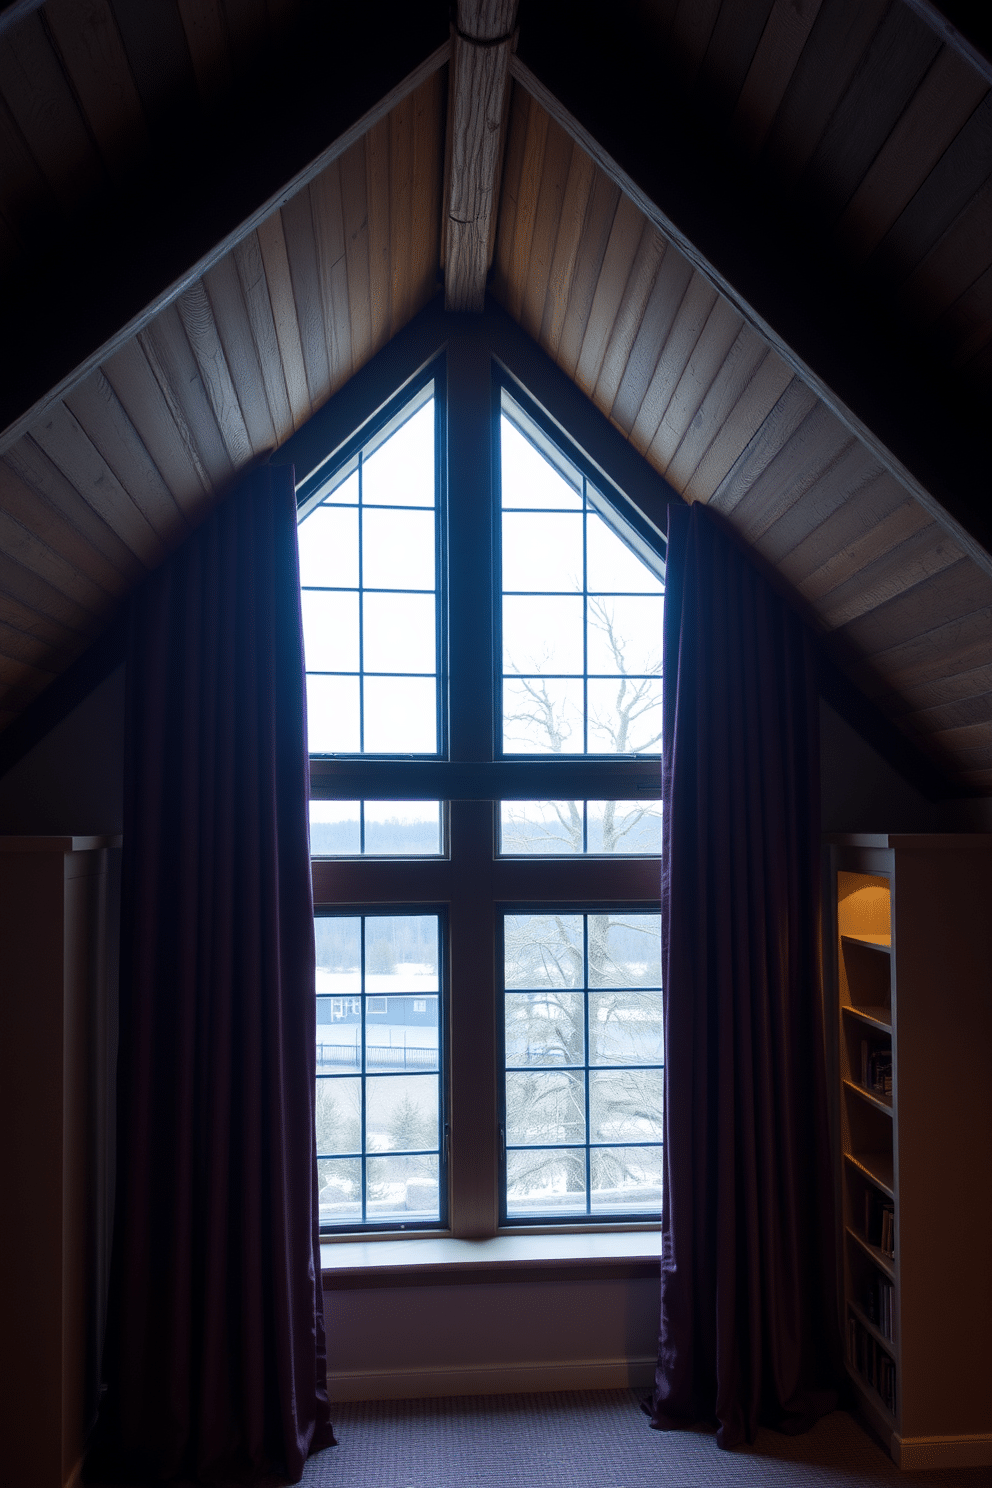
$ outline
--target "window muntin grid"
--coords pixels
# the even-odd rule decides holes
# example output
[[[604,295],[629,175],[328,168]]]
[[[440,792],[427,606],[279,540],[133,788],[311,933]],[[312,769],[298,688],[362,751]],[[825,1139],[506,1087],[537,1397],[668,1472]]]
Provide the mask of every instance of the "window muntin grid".
[[[375,439],[362,448],[309,499],[299,525],[300,570],[307,683],[309,751],[312,755],[438,755],[439,747],[438,504],[436,490],[436,403],[430,382]]]
[[[375,857],[408,858],[441,857],[444,852],[444,814],[439,800],[319,800],[311,798],[309,805],[311,857],[315,859],[342,857]]]
[[[660,1211],[662,1172],[662,1091],[664,1066],[659,914],[576,911],[549,909],[503,915],[503,1101],[505,1144],[504,1201],[507,1222],[564,1220],[582,1217],[640,1217]]]
[[[444,1218],[444,1200],[441,978],[441,918],[439,914],[395,913],[339,914],[324,912],[314,917],[317,950],[316,1119],[320,1229],[367,1227],[436,1227]],[[423,959],[399,961],[400,954]]]
[[[499,854],[505,857],[638,856],[661,857],[661,801],[650,799],[641,801],[614,800],[504,800],[500,802],[499,835]]]
[[[598,508],[603,502],[582,472],[551,446],[540,450],[526,430],[527,421],[504,392],[500,417],[501,521],[501,725],[503,754],[626,755],[660,753],[663,582],[605,521]]]

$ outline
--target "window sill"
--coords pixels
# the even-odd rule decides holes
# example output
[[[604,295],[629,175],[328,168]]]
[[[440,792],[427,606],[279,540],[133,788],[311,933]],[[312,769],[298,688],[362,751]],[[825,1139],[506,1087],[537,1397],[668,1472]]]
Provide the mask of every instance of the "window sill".
[[[661,1240],[660,1227],[649,1230],[528,1234],[504,1233],[481,1240],[456,1239],[449,1236],[418,1239],[345,1241],[321,1245],[322,1281],[325,1290],[449,1284],[477,1282],[565,1279],[582,1280],[658,1277]]]

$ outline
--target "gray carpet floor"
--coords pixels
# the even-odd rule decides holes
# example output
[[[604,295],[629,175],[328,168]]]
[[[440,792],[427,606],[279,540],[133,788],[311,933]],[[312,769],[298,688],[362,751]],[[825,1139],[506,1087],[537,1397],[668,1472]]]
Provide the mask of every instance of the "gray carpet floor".
[[[907,1488],[992,1488],[992,1469],[902,1473],[849,1413],[838,1411],[820,1421],[810,1433],[794,1438],[763,1430],[752,1446],[732,1452],[721,1451],[708,1431],[661,1433],[651,1430],[639,1404],[641,1392],[621,1390],[336,1404],[332,1413],[338,1444],[309,1460],[302,1481],[306,1488],[489,1488],[748,1488],[879,1488],[899,1482]]]

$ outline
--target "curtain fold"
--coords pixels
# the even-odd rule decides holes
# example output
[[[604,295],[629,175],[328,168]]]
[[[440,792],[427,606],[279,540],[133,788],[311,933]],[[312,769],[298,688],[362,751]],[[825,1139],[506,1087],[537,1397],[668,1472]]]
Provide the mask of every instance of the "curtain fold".
[[[818,696],[813,641],[803,625],[704,506],[669,506],[664,663],[662,934],[666,1042],[661,1324],[652,1424],[661,1430],[715,1418],[723,1448],[752,1440],[759,1424],[800,1432],[835,1405],[841,1365],[835,1309],[833,1181],[829,1149],[820,957]]]
[[[314,939],[307,817],[308,769],[293,470],[256,469],[132,598],[128,654],[115,1225],[105,1355],[106,1392],[87,1475],[159,1480],[183,1474],[203,1481],[280,1475],[297,1481],[309,1452],[334,1441],[329,1422],[318,1232],[313,1098],[315,1067]]]

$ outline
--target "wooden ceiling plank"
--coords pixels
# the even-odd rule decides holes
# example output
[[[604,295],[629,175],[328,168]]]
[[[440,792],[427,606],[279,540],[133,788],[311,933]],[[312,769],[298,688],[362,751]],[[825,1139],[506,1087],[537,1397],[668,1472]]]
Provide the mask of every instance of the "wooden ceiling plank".
[[[385,345],[389,338],[392,319],[392,288],[390,262],[391,223],[390,170],[390,124],[388,118],[373,123],[366,138],[368,226],[369,238],[370,288],[372,315],[372,349],[373,355]]]
[[[587,322],[574,378],[581,390],[591,397],[597,381],[605,352],[644,230],[644,216],[629,198],[621,195]]]
[[[837,631],[863,654],[874,659],[876,653],[891,649],[894,645],[934,631],[987,607],[992,603],[992,580],[967,558],[961,558],[937,574],[905,592],[882,603],[869,613],[838,627]]]
[[[256,234],[262,259],[283,372],[295,428],[300,428],[313,412],[308,386],[281,211],[277,211],[258,226]]]
[[[233,68],[236,76],[250,80],[257,70],[266,45],[269,41],[269,20],[265,0],[224,0]]]
[[[680,302],[664,346],[630,432],[631,443],[647,457],[673,393],[716,301],[716,292],[703,277],[693,271]]]
[[[596,173],[592,162],[584,150],[575,145],[572,151],[552,260],[542,321],[538,341],[553,358],[557,357],[572,289],[585,221]]]
[[[962,557],[961,550],[938,524],[929,524],[860,569],[858,573],[818,596],[815,605],[817,616],[827,629],[835,629],[866,614],[945,570]]]
[[[805,586],[804,591],[812,599],[857,572],[859,568],[930,522],[930,517],[891,476],[854,444],[806,494],[803,501],[785,513],[762,538],[762,553],[790,584]],[[808,517],[805,511],[807,506],[814,508]]]
[[[673,457],[738,336],[743,324],[741,318],[722,296],[718,296],[674,390],[651,446],[651,463],[667,477]]]
[[[706,51],[698,82],[698,93],[703,107],[716,122],[723,124],[734,111],[770,13],[773,0],[724,0]]]
[[[111,0],[126,53],[153,137],[164,134],[176,116],[196,114],[196,82],[191,56],[177,6],[173,3],[149,5],[146,0]]]
[[[750,384],[768,351],[766,344],[747,323],[742,324],[735,341],[706,394],[696,415],[688,426],[666,471],[666,479],[680,492],[685,490],[714,438]]]
[[[961,368],[967,366],[992,339],[992,267],[983,273],[943,314],[933,327],[935,340],[946,349],[952,365]]]
[[[69,625],[42,612],[35,606],[24,603],[4,590],[3,583],[0,579],[0,620],[9,627],[30,636],[64,656],[70,655],[83,645],[92,628],[92,622],[90,616],[82,615],[75,626]]]
[[[769,350],[717,431],[683,490],[686,499],[709,501],[754,439],[794,380],[792,371],[773,350]]]
[[[161,561],[168,550],[144,514],[104,460],[65,403],[53,406],[31,431],[32,438],[93,509],[124,542],[144,569]]]
[[[611,415],[616,396],[659,271],[667,245],[661,235],[645,222],[637,250],[611,332],[607,341],[592,399],[607,416]]]
[[[535,340],[539,340],[548,294],[556,240],[559,228],[573,150],[572,140],[553,122],[548,128],[545,147],[519,321],[524,330]]]
[[[48,457],[31,436],[25,436],[5,452],[4,460],[26,486],[38,492],[82,537],[96,552],[100,554],[124,583],[134,582],[143,574],[143,568],[122,538],[91,505],[77,488]],[[107,587],[117,587],[107,574]]]
[[[731,128],[738,146],[745,155],[753,159],[759,152],[767,136],[820,9],[820,0],[800,0],[799,5],[787,0],[775,0],[743,85],[734,113]]]
[[[516,0],[490,0],[473,4],[458,0],[449,75],[447,163],[442,251],[445,273],[445,305],[448,310],[479,313],[484,309],[487,272],[491,261],[492,227],[499,196],[509,58],[516,17]]]
[[[356,369],[371,357],[373,340],[370,303],[369,242],[365,146],[364,140],[359,140],[341,156],[341,183],[351,340],[354,362]]]
[[[513,248],[510,252],[507,278],[509,289],[507,307],[512,317],[520,323],[521,319],[531,256],[531,246],[538,207],[546,144],[550,122],[547,111],[533,105],[528,111],[526,135],[514,216]]]
[[[6,511],[0,510],[0,547],[8,557],[30,573],[36,575],[48,584],[72,597],[80,606],[96,616],[102,613],[114,597],[92,581],[76,566],[39,540],[35,533],[13,519]]]
[[[335,160],[310,185],[311,207],[316,245],[325,337],[331,388],[339,387],[351,374],[354,367],[351,340],[351,331],[339,163]]]
[[[992,694],[992,664],[987,664],[964,671],[958,671],[951,675],[934,678],[917,686],[909,685],[898,693],[890,694],[886,699],[886,709],[891,715],[914,714],[918,717],[924,716],[929,712],[976,702],[981,703]]]
[[[234,251],[208,270],[202,281],[209,307],[214,335],[219,338],[222,365],[226,366],[253,456],[275,449],[278,441],[267,393],[267,379],[258,355],[252,324],[246,304]],[[276,357],[277,375],[281,378],[281,367]]]
[[[220,0],[176,0],[197,84],[200,100],[207,108],[214,107],[229,93],[233,80],[233,75],[224,14]]]
[[[109,382],[98,368],[65,398],[66,405],[93,445],[154,530],[167,546],[171,547],[188,528],[183,514]]]
[[[175,304],[170,304],[138,334],[142,350],[168,404],[175,422],[185,433],[206,475],[208,492],[216,493],[233,475],[233,466],[203,383],[197,363]]]
[[[0,654],[17,661],[25,662],[34,666],[37,670],[49,673],[53,678],[57,673],[56,663],[52,660],[52,649],[50,644],[38,637],[0,620]],[[62,659],[60,655],[59,666]]]
[[[85,635],[92,632],[97,612],[60,587],[52,584],[26,569],[0,550],[0,594],[12,601],[21,609],[57,623],[65,631]],[[0,614],[6,614],[4,608],[0,604]]]
[[[850,85],[833,114],[802,176],[802,193],[807,202],[815,205],[816,216],[834,221],[853,194],[929,71],[941,47],[930,28],[899,4],[890,8],[861,60]]]
[[[992,177],[990,177],[969,204],[908,278],[899,293],[903,305],[910,305],[926,324],[935,320],[986,272],[992,259]]]
[[[176,302],[176,308],[232,468],[236,472],[246,466],[255,454],[220,338],[209,297],[203,279],[188,287]]]
[[[19,251],[36,245],[44,251],[63,215],[61,206],[25,141],[21,132],[0,96],[0,158],[3,162],[3,170],[0,174],[0,207],[11,224],[16,224],[16,238]]]
[[[0,655],[0,685],[5,691],[5,700],[9,703],[12,693],[17,692],[20,697],[26,699],[34,696],[51,682],[53,675],[51,671],[11,657]]]
[[[504,304],[508,304],[511,291],[512,258],[518,197],[527,139],[529,112],[532,105],[528,92],[511,82],[507,127],[494,256],[494,269],[491,290]]]
[[[841,459],[851,444],[850,433],[821,402],[815,406],[761,473],[732,505],[723,505],[722,510],[733,512],[732,520],[735,529],[746,541],[760,545],[761,538],[780,517],[802,500],[806,492]]]
[[[0,39],[0,90],[33,156],[64,211],[73,213],[100,194],[106,180],[103,168],[39,16],[35,14]]]
[[[834,241],[852,261],[860,263],[867,259],[898,219],[987,94],[988,86],[953,48],[943,47],[903,115],[898,121],[839,218],[833,233]]]
[[[149,149],[147,125],[138,93],[108,0],[88,0],[83,16],[77,0],[47,0],[43,14],[111,179],[121,185]]]
[[[186,519],[191,520],[202,510],[204,498],[211,489],[210,479],[185,420],[175,401],[168,399],[145,354],[143,339],[140,334],[109,357],[101,369]]]
[[[304,189],[282,207],[282,216],[286,246],[310,403],[315,410],[326,400],[330,386],[330,373],[323,323],[323,313],[309,191]]]
[[[439,269],[442,177],[440,165],[443,136],[443,106],[442,73],[434,73],[411,95],[414,110],[413,151],[413,180],[415,184],[412,206],[410,277],[411,289],[410,316],[418,312],[436,290]],[[488,265],[492,250],[487,242],[486,256]]]
[[[27,483],[10,464],[9,456],[0,462],[0,507],[73,567],[90,580],[106,595],[118,595],[125,584],[121,574],[100,550],[88,542],[77,527],[35,487]],[[76,503],[92,518],[92,514],[77,492]]]
[[[927,736],[928,745],[934,750],[943,752],[950,756],[960,768],[986,771],[992,768],[992,731],[984,721],[973,725],[954,727],[933,732]]]
[[[294,432],[296,425],[289,399],[282,359],[258,236],[253,231],[232,252],[239,281],[274,431],[275,442],[278,446]]]
[[[721,0],[679,0],[671,32],[670,49],[678,57],[678,72],[681,85],[687,93],[694,88],[709,45],[721,6]]]
[[[992,170],[992,92],[988,92],[970,115],[917,191],[874,249],[869,260],[873,275],[881,282],[905,278],[922,260],[981,188]]]
[[[598,285],[621,197],[620,189],[602,171],[596,171],[583,225],[557,356],[558,364],[570,377],[574,377],[590,312]]]
[[[672,329],[694,273],[687,260],[672,245],[666,245],[666,249],[626,363],[611,415],[614,422],[630,437],[661,359],[666,356]]]
[[[988,686],[983,692],[964,699],[924,710],[914,710],[905,714],[904,721],[924,738],[952,729],[992,723],[992,686]]]
[[[413,298],[410,277],[413,223],[413,144],[414,106],[412,96],[407,95],[391,112],[389,118],[390,239],[389,246],[391,301],[390,336],[394,335],[411,319]]]
[[[710,503],[722,511],[730,511],[739,503],[818,404],[816,397],[798,378],[792,379],[709,498]]]
[[[882,698],[895,691],[971,670],[987,661],[989,632],[992,627],[992,607],[984,606],[904,640],[898,638],[892,645],[863,654],[847,642],[843,632],[833,632],[827,639],[831,650],[837,650],[843,657],[846,668],[869,696]]]

